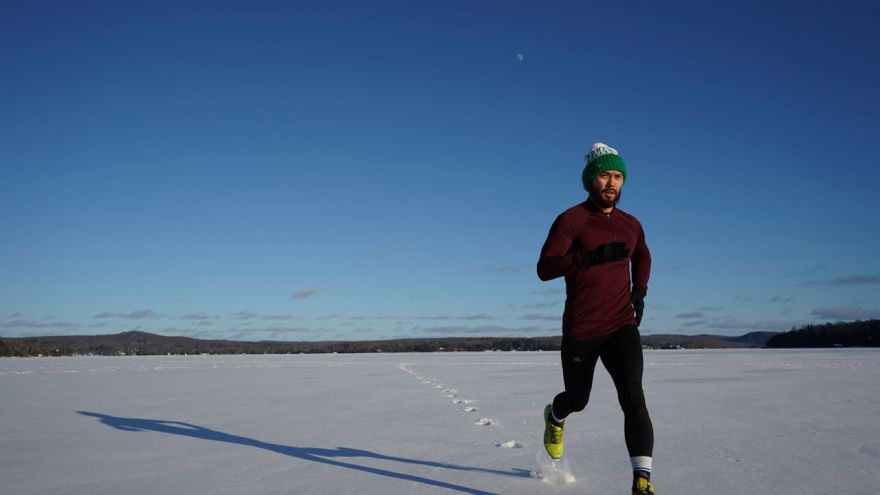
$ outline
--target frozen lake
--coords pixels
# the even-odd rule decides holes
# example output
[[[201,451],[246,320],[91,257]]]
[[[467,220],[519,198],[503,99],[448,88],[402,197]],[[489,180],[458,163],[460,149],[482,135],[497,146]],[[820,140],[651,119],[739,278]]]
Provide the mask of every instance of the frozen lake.
[[[412,494],[628,494],[631,474],[622,431],[623,420],[610,379],[599,364],[590,406],[569,418],[566,433],[566,458],[560,467],[549,464],[541,446],[542,408],[563,387],[558,352],[500,353],[38,358],[0,358],[0,477],[3,494]],[[655,429],[655,483],[658,494],[876,494],[880,481],[880,351],[867,349],[822,350],[646,351],[645,390]],[[560,472],[575,477],[567,483]]]

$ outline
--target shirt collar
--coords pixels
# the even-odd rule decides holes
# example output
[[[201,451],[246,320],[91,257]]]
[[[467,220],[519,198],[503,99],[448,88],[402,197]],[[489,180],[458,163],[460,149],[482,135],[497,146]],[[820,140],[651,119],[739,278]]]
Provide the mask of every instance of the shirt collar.
[[[614,206],[611,211],[607,213],[603,212],[603,210],[593,199],[588,197],[588,199],[582,203],[583,207],[590,212],[599,214],[610,215],[614,214],[618,210]]]

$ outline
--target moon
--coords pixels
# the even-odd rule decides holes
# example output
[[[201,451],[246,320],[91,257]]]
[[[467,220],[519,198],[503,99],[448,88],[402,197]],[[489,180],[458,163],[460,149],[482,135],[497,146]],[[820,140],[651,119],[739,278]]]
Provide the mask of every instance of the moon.
[[[523,62],[524,60],[524,56],[522,53],[518,53],[517,52],[516,57],[519,62]]]

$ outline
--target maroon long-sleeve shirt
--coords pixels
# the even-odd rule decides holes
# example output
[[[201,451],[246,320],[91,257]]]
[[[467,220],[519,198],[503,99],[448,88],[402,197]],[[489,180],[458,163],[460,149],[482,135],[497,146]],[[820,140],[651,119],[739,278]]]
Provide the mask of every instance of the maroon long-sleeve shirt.
[[[645,241],[643,228],[636,218],[616,208],[606,215],[593,201],[589,200],[570,208],[557,217],[550,230],[541,252],[537,267],[538,277],[544,281],[564,276],[566,284],[566,298],[563,319],[563,337],[574,340],[588,340],[614,332],[624,326],[636,324],[631,298],[632,285],[640,287],[646,291],[651,268],[651,256]],[[630,256],[620,261],[585,267],[581,264],[579,255],[586,250],[594,250],[600,245],[614,242],[623,242],[629,248]],[[629,275],[632,266],[632,279]]]

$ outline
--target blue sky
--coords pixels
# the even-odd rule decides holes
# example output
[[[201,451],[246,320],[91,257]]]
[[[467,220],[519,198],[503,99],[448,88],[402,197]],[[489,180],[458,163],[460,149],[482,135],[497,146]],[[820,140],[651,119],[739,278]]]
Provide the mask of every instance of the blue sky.
[[[558,335],[564,295],[562,280],[541,283],[534,272],[538,254],[555,215],[585,198],[580,182],[584,155],[597,140],[617,148],[630,168],[620,207],[641,219],[654,262],[642,332],[740,334],[755,330],[783,331],[804,324],[880,317],[878,158],[880,149],[880,38],[876,31],[880,7],[870,2],[518,2],[3,2],[0,17],[0,336],[114,333],[131,329],[204,338],[307,340],[494,335]]]

